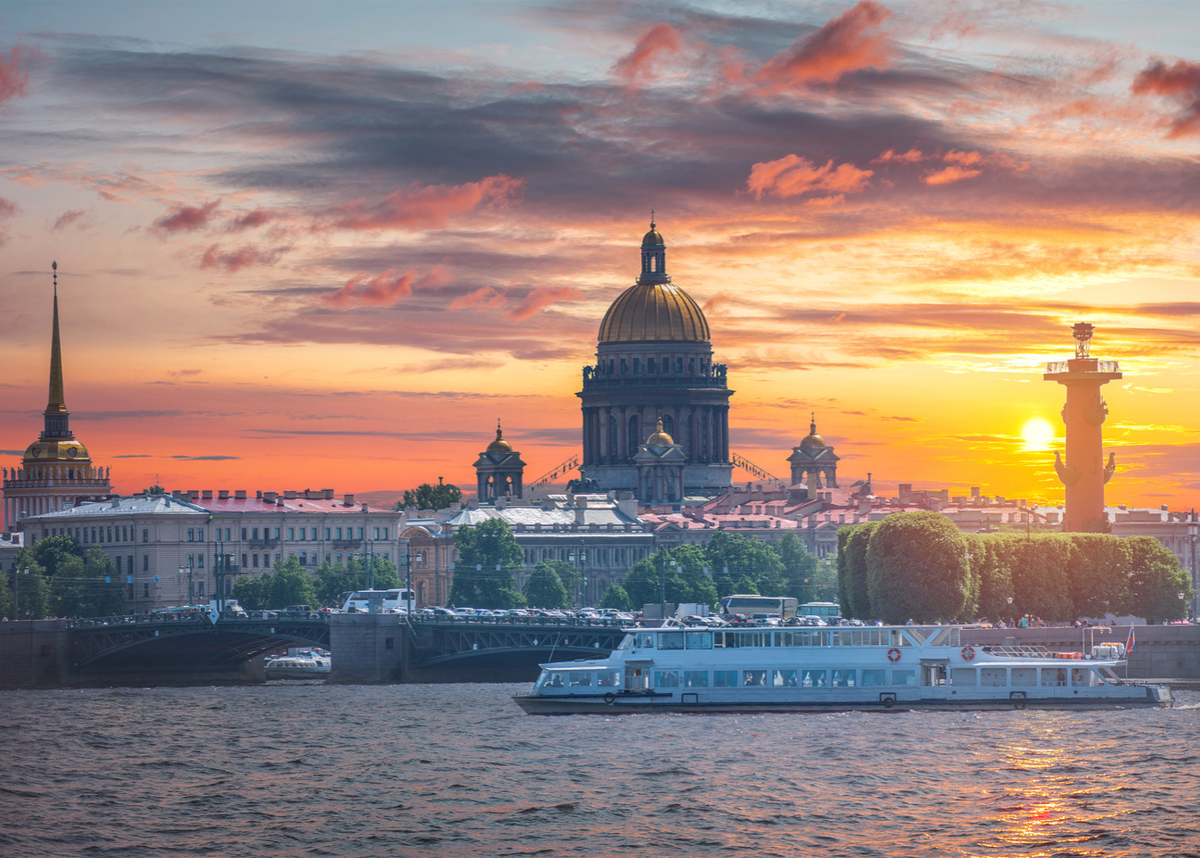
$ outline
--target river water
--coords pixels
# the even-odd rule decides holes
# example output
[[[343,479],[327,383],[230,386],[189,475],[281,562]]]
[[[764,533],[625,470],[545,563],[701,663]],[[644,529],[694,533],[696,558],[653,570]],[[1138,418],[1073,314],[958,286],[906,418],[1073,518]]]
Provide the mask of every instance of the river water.
[[[273,683],[260,687],[101,689],[0,693],[0,856],[489,856],[938,856],[1200,856],[1200,694],[1180,692],[1175,710],[719,716],[680,715],[537,717],[524,715],[508,697],[527,686],[481,685],[336,686]]]

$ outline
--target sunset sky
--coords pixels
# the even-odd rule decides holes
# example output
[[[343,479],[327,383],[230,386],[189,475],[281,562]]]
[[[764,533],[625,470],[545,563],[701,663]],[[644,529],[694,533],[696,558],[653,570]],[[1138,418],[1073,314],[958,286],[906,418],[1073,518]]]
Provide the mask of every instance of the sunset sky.
[[[396,491],[439,478],[473,488],[473,462],[501,419],[532,480],[580,450],[580,368],[592,358],[604,309],[635,279],[651,208],[667,243],[667,271],[704,308],[732,389],[731,449],[781,477],[815,410],[819,433],[836,448],[845,484],[872,473],[877,495],[900,484],[1061,503],[1052,450],[1061,449],[1063,387],[1041,380],[1045,363],[1072,354],[1071,324],[1095,323],[1094,356],[1119,360],[1126,377],[1106,387],[1105,449],[1118,455],[1108,503],[1194,508],[1200,479],[1200,10],[1186,2],[693,2],[444,2],[431,3],[0,3],[0,464],[13,467],[41,429],[49,366],[52,261],[56,259],[70,426],[125,494],[157,482],[170,489]],[[1054,427],[1048,444],[1036,441],[1037,419]]]

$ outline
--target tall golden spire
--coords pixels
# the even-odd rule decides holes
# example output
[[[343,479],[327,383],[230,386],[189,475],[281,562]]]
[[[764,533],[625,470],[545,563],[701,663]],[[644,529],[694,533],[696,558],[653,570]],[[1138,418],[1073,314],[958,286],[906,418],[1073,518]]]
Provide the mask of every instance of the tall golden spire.
[[[57,299],[57,261],[52,262],[54,290],[53,305],[52,345],[50,369],[49,396],[46,414],[67,414],[67,409],[65,403],[59,327],[59,319]]]

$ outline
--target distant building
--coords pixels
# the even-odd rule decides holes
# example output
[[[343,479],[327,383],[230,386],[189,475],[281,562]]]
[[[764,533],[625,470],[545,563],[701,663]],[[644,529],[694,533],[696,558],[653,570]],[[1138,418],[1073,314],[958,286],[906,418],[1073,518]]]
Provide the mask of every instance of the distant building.
[[[474,466],[477,474],[477,498],[480,503],[493,503],[499,498],[522,498],[524,493],[523,484],[523,475],[525,464],[509,442],[503,439],[501,427],[498,422],[495,438],[479,456]]]
[[[38,439],[27,447],[20,467],[2,468],[4,528],[6,532],[20,529],[25,518],[61,509],[64,505],[108,498],[112,493],[109,469],[94,466],[87,449],[75,436],[69,425],[69,414],[65,402],[57,294],[57,265],[55,261],[53,311],[48,404],[44,414],[44,428]]]
[[[292,555],[305,567],[344,563],[356,556],[371,554],[394,562],[404,577],[408,543],[400,536],[401,513],[356,503],[353,494],[337,500],[332,489],[259,493],[250,498],[245,491],[196,491],[157,495],[140,495],[78,506],[27,518],[25,535],[29,546],[49,536],[70,535],[86,547],[98,547],[110,555],[126,588],[127,609],[139,612],[186,603],[189,597],[205,601],[215,595],[218,577],[222,578],[227,597],[238,575],[261,576]]]

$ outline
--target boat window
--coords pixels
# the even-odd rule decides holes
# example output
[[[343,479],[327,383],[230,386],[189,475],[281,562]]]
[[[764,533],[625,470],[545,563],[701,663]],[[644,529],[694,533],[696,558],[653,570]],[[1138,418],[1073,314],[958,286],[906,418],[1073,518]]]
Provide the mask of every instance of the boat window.
[[[1076,687],[1086,687],[1093,684],[1091,680],[1095,675],[1090,669],[1082,668],[1071,668],[1070,675],[1071,686]]]
[[[740,634],[740,647],[756,647],[761,646],[761,634],[754,632],[744,632]]]
[[[1041,668],[1041,685],[1044,687],[1053,687],[1066,686],[1066,679],[1067,673],[1065,668]]]
[[[738,671],[734,670],[717,670],[713,672],[713,681],[714,687],[736,687],[738,684]]]
[[[546,687],[559,688],[564,687],[565,684],[563,671],[549,671],[546,682],[544,683]]]
[[[684,686],[690,688],[704,688],[708,687],[708,671],[684,671]]]
[[[641,648],[654,648],[655,644],[655,635],[652,633],[640,633],[636,635],[635,646]]]
[[[591,671],[572,671],[569,675],[569,687],[591,687],[593,678]]]
[[[654,675],[655,677],[655,687],[661,688],[672,687],[680,687],[680,672],[673,670],[656,670]]]
[[[886,669],[865,669],[861,671],[862,686],[877,686],[886,684]]]
[[[832,671],[832,685],[835,687],[855,687],[855,670],[844,670],[838,669]]]
[[[972,687],[977,684],[975,668],[953,668],[951,671],[951,684],[958,686]]]
[[[777,669],[772,671],[771,682],[772,686],[777,687],[797,687],[798,683],[797,675],[797,671],[793,669]]]
[[[830,633],[832,639],[831,646],[851,646],[853,643],[853,632],[849,630],[835,631]]]
[[[597,680],[597,685],[603,687],[618,687],[620,684],[620,670],[604,670],[599,672]]]
[[[949,644],[950,628],[946,627],[944,628],[934,629],[932,634],[926,641],[927,645],[938,646],[944,646]]]
[[[822,670],[811,670],[807,669],[801,671],[801,686],[807,688],[819,688],[827,686],[827,680],[826,671]]]
[[[690,632],[686,634],[686,647],[690,650],[707,650],[713,648],[713,636],[711,632]]]
[[[899,686],[916,686],[916,672],[912,669],[892,669],[892,684]]]
[[[1006,668],[981,668],[980,673],[980,684],[983,686],[1007,686]]]
[[[617,650],[627,650],[634,645],[635,636],[627,633],[618,646]]]
[[[1032,687],[1036,685],[1036,668],[1011,668],[1011,685],[1018,687]]]
[[[678,650],[684,648],[684,632],[667,632],[659,634],[659,648],[665,650]]]
[[[767,670],[752,670],[743,670],[743,685],[748,686],[765,686],[767,682]]]

